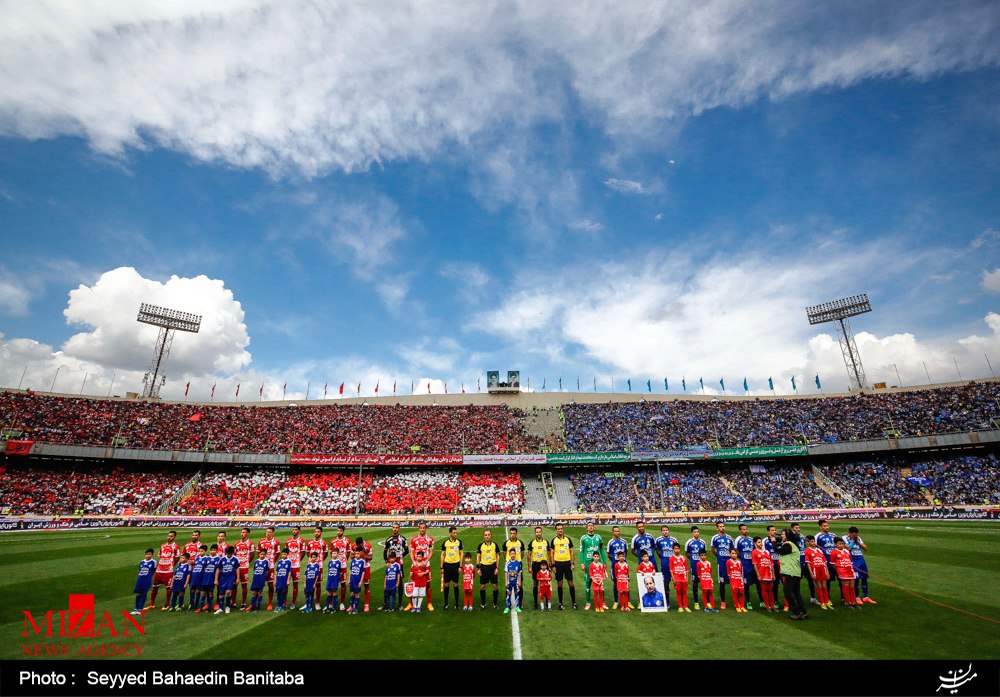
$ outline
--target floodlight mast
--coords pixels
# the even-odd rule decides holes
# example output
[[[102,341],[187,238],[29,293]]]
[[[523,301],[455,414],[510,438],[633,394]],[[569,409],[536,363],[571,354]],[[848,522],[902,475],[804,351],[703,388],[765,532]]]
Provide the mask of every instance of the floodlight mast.
[[[806,308],[808,318],[811,325],[829,322],[836,322],[836,329],[840,346],[851,383],[851,388],[861,390],[867,387],[865,374],[849,320],[850,317],[871,312],[871,307],[867,292],[831,302],[824,303]]]
[[[196,333],[200,330],[201,316],[149,304],[143,302],[136,321],[159,327],[159,333],[154,349],[154,356],[149,370],[143,377],[143,397],[158,399],[160,390],[166,379],[161,370],[169,354],[175,330]]]

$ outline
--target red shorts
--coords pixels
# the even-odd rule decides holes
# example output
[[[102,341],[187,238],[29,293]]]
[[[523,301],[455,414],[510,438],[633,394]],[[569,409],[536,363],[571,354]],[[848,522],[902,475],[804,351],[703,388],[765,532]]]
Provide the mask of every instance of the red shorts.
[[[842,583],[846,581],[850,582],[855,580],[855,576],[846,577],[838,575],[838,581]]]
[[[700,581],[700,588],[703,590],[713,590],[714,586],[713,581]],[[736,587],[734,584],[733,588],[736,589]]]
[[[266,579],[267,583],[273,583],[275,579],[275,569],[271,568],[268,572]]]
[[[240,567],[237,572],[237,581],[241,584],[245,584],[248,582],[249,574],[249,568],[244,568]]]
[[[828,569],[825,564],[821,566],[813,566],[812,570],[814,574],[814,580],[819,581],[828,581],[830,578]]]
[[[742,583],[738,583],[740,584],[732,584],[730,588],[734,591],[743,591],[744,587]]]
[[[539,588],[539,596],[544,599],[551,599],[552,593],[551,584],[541,585]]]
[[[629,583],[617,582],[616,587],[618,592],[629,592]]]
[[[173,572],[155,572],[153,580],[153,585],[159,585],[164,584],[168,586],[172,584]]]
[[[291,581],[295,582],[299,581],[301,568],[297,568],[293,567],[291,570]]]
[[[371,567],[367,565],[364,571],[362,580],[363,584],[369,584],[371,576]]]

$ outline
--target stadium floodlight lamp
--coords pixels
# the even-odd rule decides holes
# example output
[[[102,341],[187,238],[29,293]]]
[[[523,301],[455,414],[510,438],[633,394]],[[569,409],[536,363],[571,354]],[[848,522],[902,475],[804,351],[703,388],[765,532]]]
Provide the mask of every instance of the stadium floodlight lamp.
[[[137,322],[159,327],[159,332],[150,369],[144,376],[143,396],[155,399],[159,399],[159,391],[166,379],[161,370],[170,351],[175,331],[197,333],[200,329],[201,316],[141,302]]]
[[[807,316],[810,324],[813,325],[830,322],[835,322],[840,345],[851,383],[852,389],[863,389],[867,386],[863,368],[850,323],[848,318],[873,311],[872,310],[867,292],[837,300],[806,307]]]

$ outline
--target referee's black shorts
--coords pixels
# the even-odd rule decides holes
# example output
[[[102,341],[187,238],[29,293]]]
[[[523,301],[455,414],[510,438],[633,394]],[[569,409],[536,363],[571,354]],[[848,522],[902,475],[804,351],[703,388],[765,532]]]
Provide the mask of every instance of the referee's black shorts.
[[[541,569],[541,561],[533,561],[531,564],[531,576],[533,580],[536,579],[538,574]]]
[[[442,577],[444,583],[459,583],[459,571],[460,565],[458,562],[452,563],[445,562],[442,566]]]
[[[498,582],[497,568],[496,564],[482,564],[479,566],[480,572],[480,584],[497,584]]]
[[[571,561],[555,561],[555,580],[560,581],[564,580],[573,581],[573,562]]]

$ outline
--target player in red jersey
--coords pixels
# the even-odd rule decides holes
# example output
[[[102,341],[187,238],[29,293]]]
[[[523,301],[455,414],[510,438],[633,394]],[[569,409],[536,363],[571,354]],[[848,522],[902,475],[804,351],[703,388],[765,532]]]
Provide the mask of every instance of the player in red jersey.
[[[547,560],[542,560],[539,565],[539,570],[535,577],[538,585],[540,609],[544,611],[551,611],[552,589],[551,585],[552,577],[552,573],[548,566]]]
[[[150,603],[146,609],[152,609],[155,605],[157,593],[161,584],[166,584],[166,603],[162,609],[169,610],[173,573],[181,553],[180,547],[175,542],[177,533],[171,530],[167,535],[166,542],[160,546],[159,557],[154,576]]]
[[[411,552],[411,558],[415,558],[415,552],[422,551],[426,561],[430,565],[433,546],[434,538],[427,535],[427,524],[421,520],[418,526],[418,534],[409,540],[409,544]],[[426,592],[428,610],[433,612],[432,597],[432,587],[428,584]],[[409,605],[404,611],[411,609]]]
[[[325,564],[329,551],[329,546],[326,540],[322,539],[323,529],[320,525],[314,528],[314,538],[305,543],[305,557],[310,559],[313,552],[317,553],[319,562],[321,566]],[[315,598],[311,599],[307,598],[306,601],[312,600],[317,607],[320,603],[322,589],[317,587],[315,593]],[[307,606],[304,604],[301,609],[303,609]]]
[[[345,525],[341,524],[337,526],[337,536],[331,540],[329,546],[331,554],[337,556],[345,569],[349,569],[351,552],[353,546],[350,540],[345,535],[346,530]],[[347,597],[347,581],[349,574],[345,572],[341,575],[340,594],[340,609],[344,610]]]
[[[289,554],[288,558],[292,563],[291,574],[293,585],[292,607],[296,605],[298,596],[301,561],[305,552],[306,541],[300,537],[300,526],[296,525],[292,527],[292,536],[286,540],[284,548],[288,549]]]
[[[250,529],[245,527],[241,531],[241,539],[234,545],[235,551],[235,555],[239,563],[237,575],[237,579],[241,587],[242,598],[241,603],[241,610],[245,610],[248,592],[249,572],[251,559],[255,558],[257,550],[256,545],[250,538]]]
[[[281,547],[279,540],[275,538],[275,526],[268,526],[265,533],[265,538],[257,543],[257,549],[266,551],[265,558],[269,563],[269,570],[266,577],[268,587],[269,603],[267,608],[268,612],[273,610],[274,587],[274,569]]]
[[[414,552],[414,560],[411,566],[411,579],[414,584],[411,612],[420,612],[423,597],[427,594],[430,576],[430,565],[429,561],[425,560],[423,552]]]
[[[678,604],[678,612],[692,612],[688,607],[686,590],[687,590],[689,570],[687,559],[683,554],[679,544],[675,543],[673,546],[674,555],[669,558],[669,566],[671,575],[675,588]]]
[[[193,561],[201,547],[201,534],[199,530],[193,530],[191,536],[191,541],[185,544],[182,550],[182,552],[189,555],[189,559]]]
[[[371,567],[371,561],[373,557],[373,552],[371,543],[364,541],[362,537],[358,536],[355,540],[355,547],[361,549],[361,558],[365,561],[364,573],[362,579],[365,591],[365,599],[363,611],[370,612],[370,589]]]
[[[629,586],[630,582],[629,573],[629,567],[624,551],[619,551],[617,555],[617,560],[613,567],[613,573],[615,588],[619,597],[619,604],[621,611],[626,612],[630,611],[631,607],[629,601]],[[638,564],[639,573],[655,573],[655,568],[648,558],[648,552],[642,551],[642,561]],[[643,572],[644,567],[649,569]],[[602,601],[603,599],[603,588],[602,590]]]
[[[473,611],[474,607],[474,583],[476,576],[476,568],[472,561],[471,553],[465,553],[461,572],[463,588],[463,611]]]
[[[746,600],[745,580],[743,574],[743,564],[739,557],[738,549],[733,546],[730,550],[730,558],[726,562],[730,585],[733,595],[734,605],[736,612],[747,613]]]
[[[760,587],[763,602],[766,612],[776,612],[774,587],[775,571],[772,553],[764,548],[763,541],[761,537],[755,537],[753,541],[755,546],[751,556],[753,566],[756,572]]]
[[[595,612],[601,613],[604,612],[604,581],[607,576],[607,571],[605,566],[600,560],[601,554],[599,550],[593,552],[593,559],[588,566],[588,577],[591,583],[591,588],[594,598],[594,602]]]
[[[695,572],[702,594],[702,600],[705,606],[704,612],[712,612],[714,609],[714,599],[713,595],[714,587],[714,583],[712,573],[712,566],[707,556],[707,551],[703,549],[699,555],[699,560],[696,565]]]
[[[837,537],[835,540],[836,548],[830,551],[830,560],[835,566],[840,583],[844,592],[844,600],[848,608],[857,609],[861,604],[856,602],[854,586],[855,573],[851,553],[847,548],[843,538]]]
[[[822,549],[818,547],[814,535],[806,535],[807,546],[805,554],[806,567],[813,581],[819,606],[824,610],[832,610],[833,606],[829,597],[829,571],[827,561]]]

